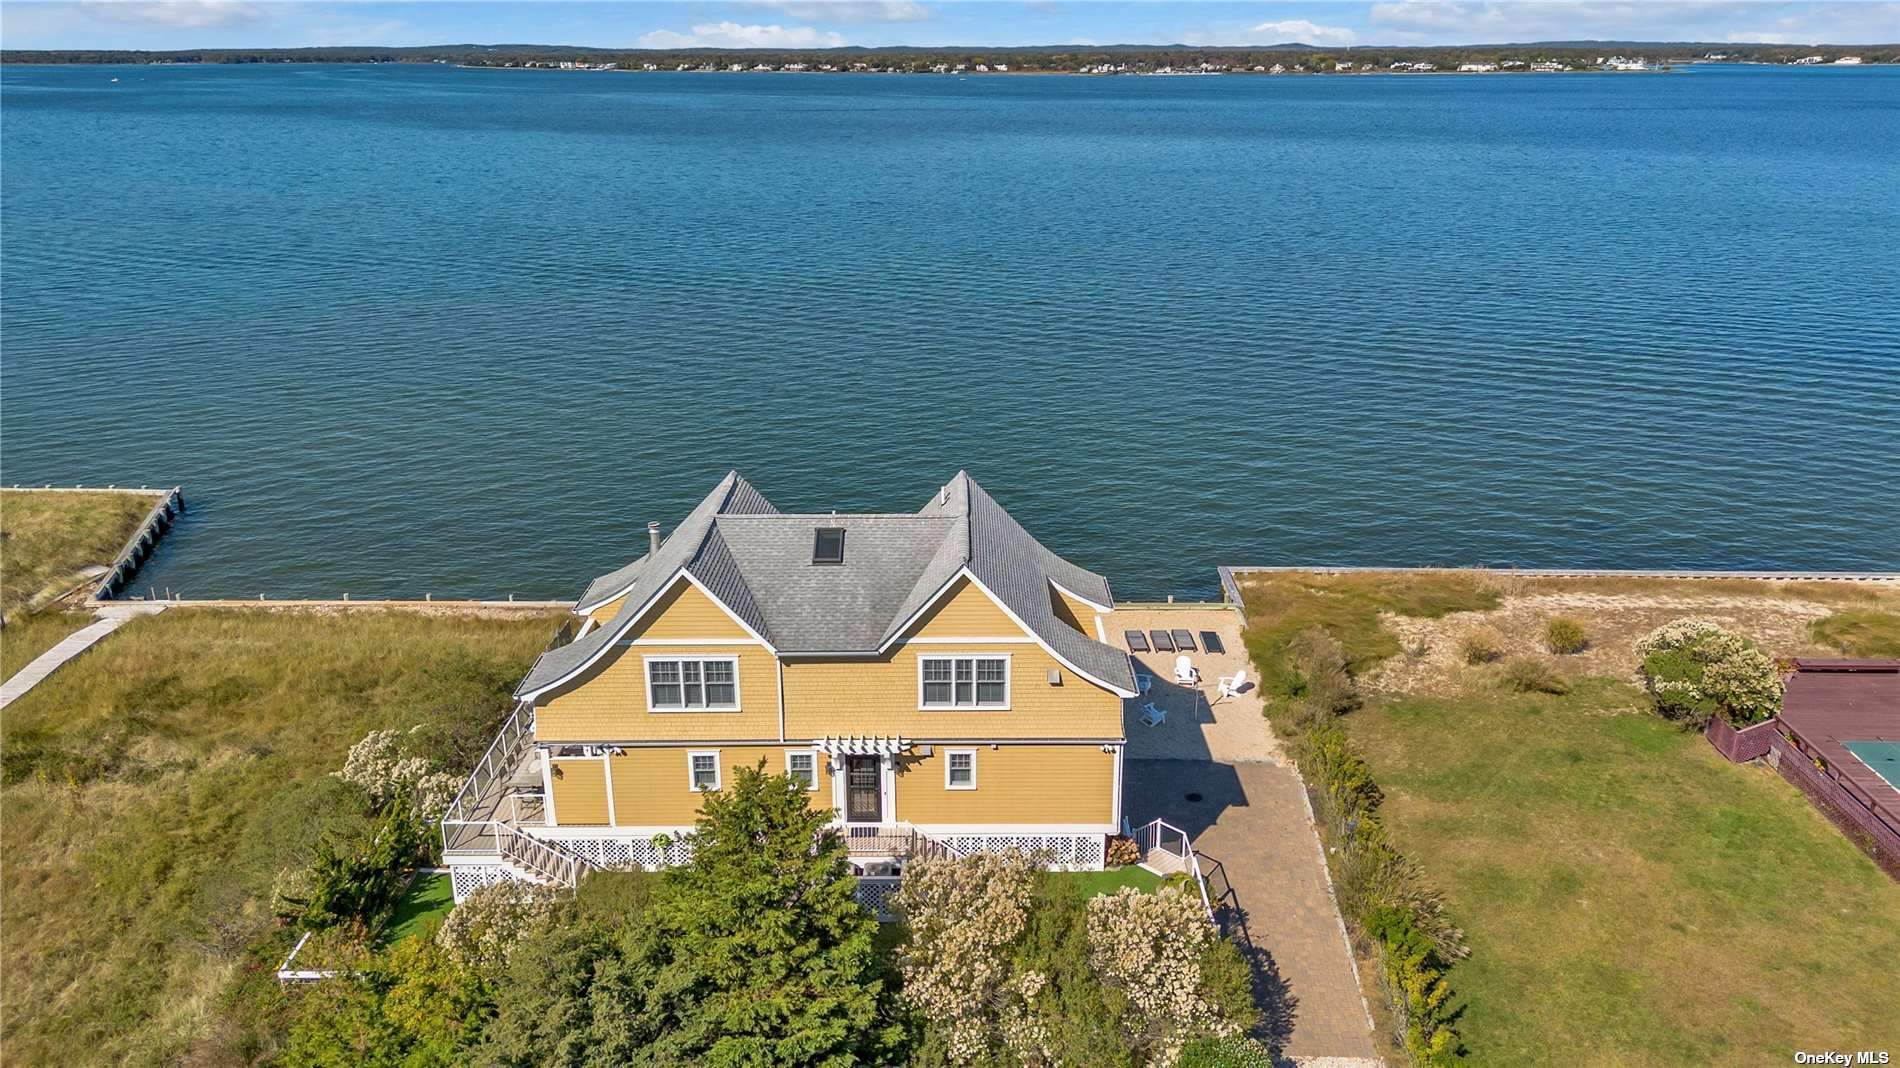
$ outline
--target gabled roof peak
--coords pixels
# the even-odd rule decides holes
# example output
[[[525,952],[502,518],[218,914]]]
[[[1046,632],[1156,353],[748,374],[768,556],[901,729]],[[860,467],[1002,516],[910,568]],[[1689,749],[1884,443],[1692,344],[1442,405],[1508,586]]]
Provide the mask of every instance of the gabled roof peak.
[[[584,612],[625,597],[613,621],[539,659],[518,693],[541,689],[573,673],[632,623],[684,573],[776,651],[787,653],[877,652],[887,647],[965,571],[1058,658],[1074,670],[1109,687],[1132,692],[1133,676],[1125,653],[1079,633],[1053,615],[1052,584],[1099,605],[1113,604],[1107,580],[1058,557],[1031,536],[963,469],[915,513],[782,513],[734,469],[689,513],[653,553],[592,582],[575,607]],[[843,565],[814,566],[811,529],[821,523],[849,528],[852,546]]]

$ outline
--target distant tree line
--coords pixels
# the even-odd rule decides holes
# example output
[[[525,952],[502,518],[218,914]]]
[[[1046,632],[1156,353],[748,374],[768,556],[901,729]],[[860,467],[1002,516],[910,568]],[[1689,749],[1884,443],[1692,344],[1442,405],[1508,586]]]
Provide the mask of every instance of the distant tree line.
[[[1818,54],[1826,60],[1855,55],[1867,64],[1900,62],[1900,44],[1860,46],[1629,42],[1564,42],[1520,45],[1436,47],[1375,46],[1329,49],[1297,44],[1262,47],[1121,46],[1096,48],[907,48],[630,50],[549,46],[505,46],[347,47],[157,51],[113,50],[0,50],[0,64],[447,63],[486,66],[608,65],[631,69],[714,66],[803,64],[811,70],[826,65],[842,70],[929,71],[942,66],[1006,65],[1010,71],[1071,72],[1107,65],[1133,71],[1211,67],[1238,71],[1280,66],[1329,73],[1340,63],[1385,69],[1395,62],[1430,63],[1442,70],[1468,63],[1553,62],[1586,68],[1611,55],[1642,56],[1653,64],[1687,63],[1715,54],[1734,62],[1789,63]]]

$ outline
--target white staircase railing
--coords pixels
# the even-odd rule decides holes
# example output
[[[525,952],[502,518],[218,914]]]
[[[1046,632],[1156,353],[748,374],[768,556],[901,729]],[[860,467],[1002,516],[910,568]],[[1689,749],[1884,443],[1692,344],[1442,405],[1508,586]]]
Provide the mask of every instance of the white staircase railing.
[[[1191,876],[1198,891],[1210,923],[1217,923],[1198,854],[1186,832],[1160,819],[1135,830],[1132,836],[1145,859],[1151,851],[1158,851],[1179,860],[1182,870]]]
[[[496,833],[500,854],[505,861],[539,876],[556,885],[569,889],[577,887],[582,873],[596,867],[587,860],[548,841],[531,837],[503,824]]]

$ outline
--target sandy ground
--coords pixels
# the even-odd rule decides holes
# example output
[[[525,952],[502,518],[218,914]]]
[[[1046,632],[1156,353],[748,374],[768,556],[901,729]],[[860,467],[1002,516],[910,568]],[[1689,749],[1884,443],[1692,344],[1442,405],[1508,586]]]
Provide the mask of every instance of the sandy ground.
[[[1435,694],[1457,693],[1482,678],[1485,669],[1465,665],[1460,645],[1465,635],[1480,629],[1493,633],[1504,656],[1551,656],[1542,644],[1545,625],[1551,617],[1568,616],[1582,623],[1589,644],[1582,652],[1554,658],[1568,674],[1601,674],[1636,679],[1635,642],[1659,625],[1686,616],[1704,616],[1751,638],[1774,656],[1840,656],[1839,652],[1815,643],[1809,636],[1809,624],[1836,611],[1840,606],[1780,596],[1751,596],[1726,592],[1591,593],[1568,591],[1505,596],[1497,610],[1451,614],[1434,620],[1384,614],[1384,623],[1399,636],[1404,652],[1386,660],[1361,681],[1372,692]]]

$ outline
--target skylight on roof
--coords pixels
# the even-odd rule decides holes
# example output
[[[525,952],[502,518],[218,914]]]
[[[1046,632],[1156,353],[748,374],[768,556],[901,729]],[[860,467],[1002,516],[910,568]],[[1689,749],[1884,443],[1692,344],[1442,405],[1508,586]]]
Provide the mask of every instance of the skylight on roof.
[[[815,530],[813,557],[813,564],[843,564],[845,530],[841,528],[826,528],[822,527]]]

